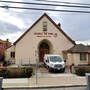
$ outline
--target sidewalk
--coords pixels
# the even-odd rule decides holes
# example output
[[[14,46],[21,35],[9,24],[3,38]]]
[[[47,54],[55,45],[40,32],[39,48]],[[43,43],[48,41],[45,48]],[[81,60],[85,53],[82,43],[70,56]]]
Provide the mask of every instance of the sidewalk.
[[[61,86],[85,86],[86,84],[86,77],[80,77],[75,75],[69,74],[65,74],[57,75],[56,78],[54,74],[49,75],[51,74],[49,74],[47,77],[43,76],[44,77],[38,77],[37,80],[37,85],[36,83],[36,79],[37,78],[33,77],[29,79],[25,78],[19,79],[21,78],[15,79],[4,79],[3,82],[3,88],[10,87],[46,87]]]

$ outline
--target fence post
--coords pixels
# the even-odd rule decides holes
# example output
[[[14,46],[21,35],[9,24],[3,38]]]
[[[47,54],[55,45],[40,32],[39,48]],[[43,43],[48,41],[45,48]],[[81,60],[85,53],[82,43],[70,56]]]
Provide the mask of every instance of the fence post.
[[[21,64],[20,64],[22,67],[22,58],[21,60]]]
[[[30,64],[30,56],[29,58],[29,66]]]

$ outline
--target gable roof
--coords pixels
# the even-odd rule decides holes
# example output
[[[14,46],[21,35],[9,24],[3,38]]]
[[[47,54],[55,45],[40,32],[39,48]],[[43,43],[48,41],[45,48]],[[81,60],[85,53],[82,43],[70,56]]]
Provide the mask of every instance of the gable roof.
[[[14,42],[14,45],[16,45],[16,43],[20,41],[32,28],[45,16],[52,22],[50,23],[54,23],[53,24],[65,37],[71,42],[73,42],[71,43],[75,45],[75,41],[73,41],[61,28],[48,16],[45,12],[32,26],[28,29],[27,30],[21,37]]]
[[[78,44],[74,46],[68,50],[68,52],[75,53],[83,53],[81,52],[85,53],[88,53],[90,49],[90,46],[86,46],[82,44]]]

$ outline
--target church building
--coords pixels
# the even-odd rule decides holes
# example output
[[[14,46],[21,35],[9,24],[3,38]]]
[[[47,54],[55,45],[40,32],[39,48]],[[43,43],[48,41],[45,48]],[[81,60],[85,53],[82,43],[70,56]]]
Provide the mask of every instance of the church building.
[[[81,52],[75,53],[74,51],[73,54],[70,50],[76,46],[75,41],[74,41],[61,29],[61,25],[59,24],[57,25],[45,12],[28,30],[14,42],[12,46],[7,49],[6,52],[5,56],[7,61],[9,60],[18,65],[31,64],[35,64],[36,62],[36,58],[38,57],[39,62],[43,63],[44,59],[44,55],[47,54],[56,54],[60,55],[63,59],[64,60],[65,60],[67,65],[69,65],[73,64],[77,65],[81,63],[82,64],[79,57]],[[89,51],[85,52],[86,58],[87,56],[85,63],[88,64],[88,52]],[[75,56],[76,54],[76,58]]]

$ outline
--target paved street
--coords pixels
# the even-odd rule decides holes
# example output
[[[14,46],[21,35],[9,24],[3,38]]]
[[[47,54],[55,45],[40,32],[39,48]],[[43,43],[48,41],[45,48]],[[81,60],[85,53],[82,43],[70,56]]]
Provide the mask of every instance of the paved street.
[[[26,88],[15,88],[3,89],[6,90],[18,90],[16,89],[21,90],[87,90],[87,87],[64,87],[60,88],[40,88],[42,89],[38,88],[34,89]]]

